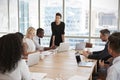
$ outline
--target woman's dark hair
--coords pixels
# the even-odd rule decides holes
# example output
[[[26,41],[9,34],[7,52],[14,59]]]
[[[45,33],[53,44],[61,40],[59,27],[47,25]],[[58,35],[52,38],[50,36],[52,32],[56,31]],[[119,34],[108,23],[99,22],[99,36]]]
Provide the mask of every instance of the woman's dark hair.
[[[18,62],[21,58],[22,53],[23,55],[23,48],[21,40],[20,40],[16,34],[9,34],[2,36],[0,39],[0,72],[4,74],[6,72],[10,72],[14,70],[18,65]]]
[[[18,36],[21,41],[23,41],[24,35],[22,33],[18,32],[14,33]]]
[[[56,16],[60,16],[61,19],[62,17],[62,15],[60,13],[56,13]]]
[[[44,31],[42,28],[38,28],[36,34],[37,35],[43,31]]]
[[[114,33],[110,35],[108,39],[109,43],[109,47],[117,53],[120,53],[120,32],[114,32]]]

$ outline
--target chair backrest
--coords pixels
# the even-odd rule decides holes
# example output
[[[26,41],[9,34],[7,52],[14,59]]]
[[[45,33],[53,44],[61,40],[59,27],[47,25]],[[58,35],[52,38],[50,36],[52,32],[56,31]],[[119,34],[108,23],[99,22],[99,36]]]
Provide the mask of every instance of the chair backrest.
[[[86,42],[86,46],[84,47],[88,48],[92,48],[92,43],[90,43]]]
[[[38,63],[40,59],[40,52],[34,52],[36,53],[29,54],[28,57],[27,62],[28,66],[32,66],[33,65],[38,64]]]

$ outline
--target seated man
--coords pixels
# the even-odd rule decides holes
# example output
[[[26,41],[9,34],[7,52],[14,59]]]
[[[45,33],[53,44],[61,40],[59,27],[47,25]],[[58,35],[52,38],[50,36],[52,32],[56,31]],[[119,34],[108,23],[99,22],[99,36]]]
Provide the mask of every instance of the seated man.
[[[113,61],[113,65],[110,67],[109,68],[107,73],[107,77],[106,80],[120,80],[120,67],[119,69],[120,63],[120,32],[117,32],[113,33],[108,39],[108,43],[109,41],[108,46],[108,50],[111,56],[112,55],[114,59]]]
[[[44,50],[55,49],[55,47],[45,47],[41,46],[41,43],[40,38],[43,38],[44,36],[44,30],[42,28],[38,28],[36,34],[36,35],[33,39],[34,42],[36,46],[37,50],[42,50],[40,51]]]
[[[110,31],[108,29],[104,29],[100,31],[100,37],[102,41],[106,42],[105,47],[102,51],[98,51],[94,52],[85,51],[84,50],[83,55],[90,59],[95,59],[100,60],[100,59],[105,61],[112,56],[108,53],[108,48],[107,50],[108,46],[108,41],[107,43],[108,39],[109,35],[110,35]]]

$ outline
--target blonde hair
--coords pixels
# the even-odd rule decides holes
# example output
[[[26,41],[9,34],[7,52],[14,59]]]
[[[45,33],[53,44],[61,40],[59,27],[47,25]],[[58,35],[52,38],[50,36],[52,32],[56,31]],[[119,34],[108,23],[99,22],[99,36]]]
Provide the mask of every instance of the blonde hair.
[[[30,26],[27,30],[26,35],[26,37],[29,37],[27,36],[33,32],[35,32],[35,28],[31,27]]]

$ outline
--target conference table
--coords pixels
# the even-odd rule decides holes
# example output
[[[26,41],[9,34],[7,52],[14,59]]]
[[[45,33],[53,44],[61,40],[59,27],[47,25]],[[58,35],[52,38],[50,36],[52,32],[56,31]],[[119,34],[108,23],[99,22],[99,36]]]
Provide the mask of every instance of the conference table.
[[[56,78],[60,77],[64,80],[68,80],[70,77],[78,75],[76,76],[80,76],[86,79],[87,80],[92,80],[92,74],[94,70],[96,67],[96,62],[98,61],[94,60],[91,61],[93,61],[93,65],[90,67],[78,67],[75,57],[75,52],[77,51],[73,50],[70,50],[65,52],[55,53],[53,51],[53,54],[48,55],[43,58],[45,59],[41,59],[38,64],[34,65],[30,67],[29,68],[31,72],[36,72],[47,73],[47,76],[45,76],[54,80],[58,80]],[[90,59],[85,59],[88,60]],[[83,80],[82,78],[81,80]]]

